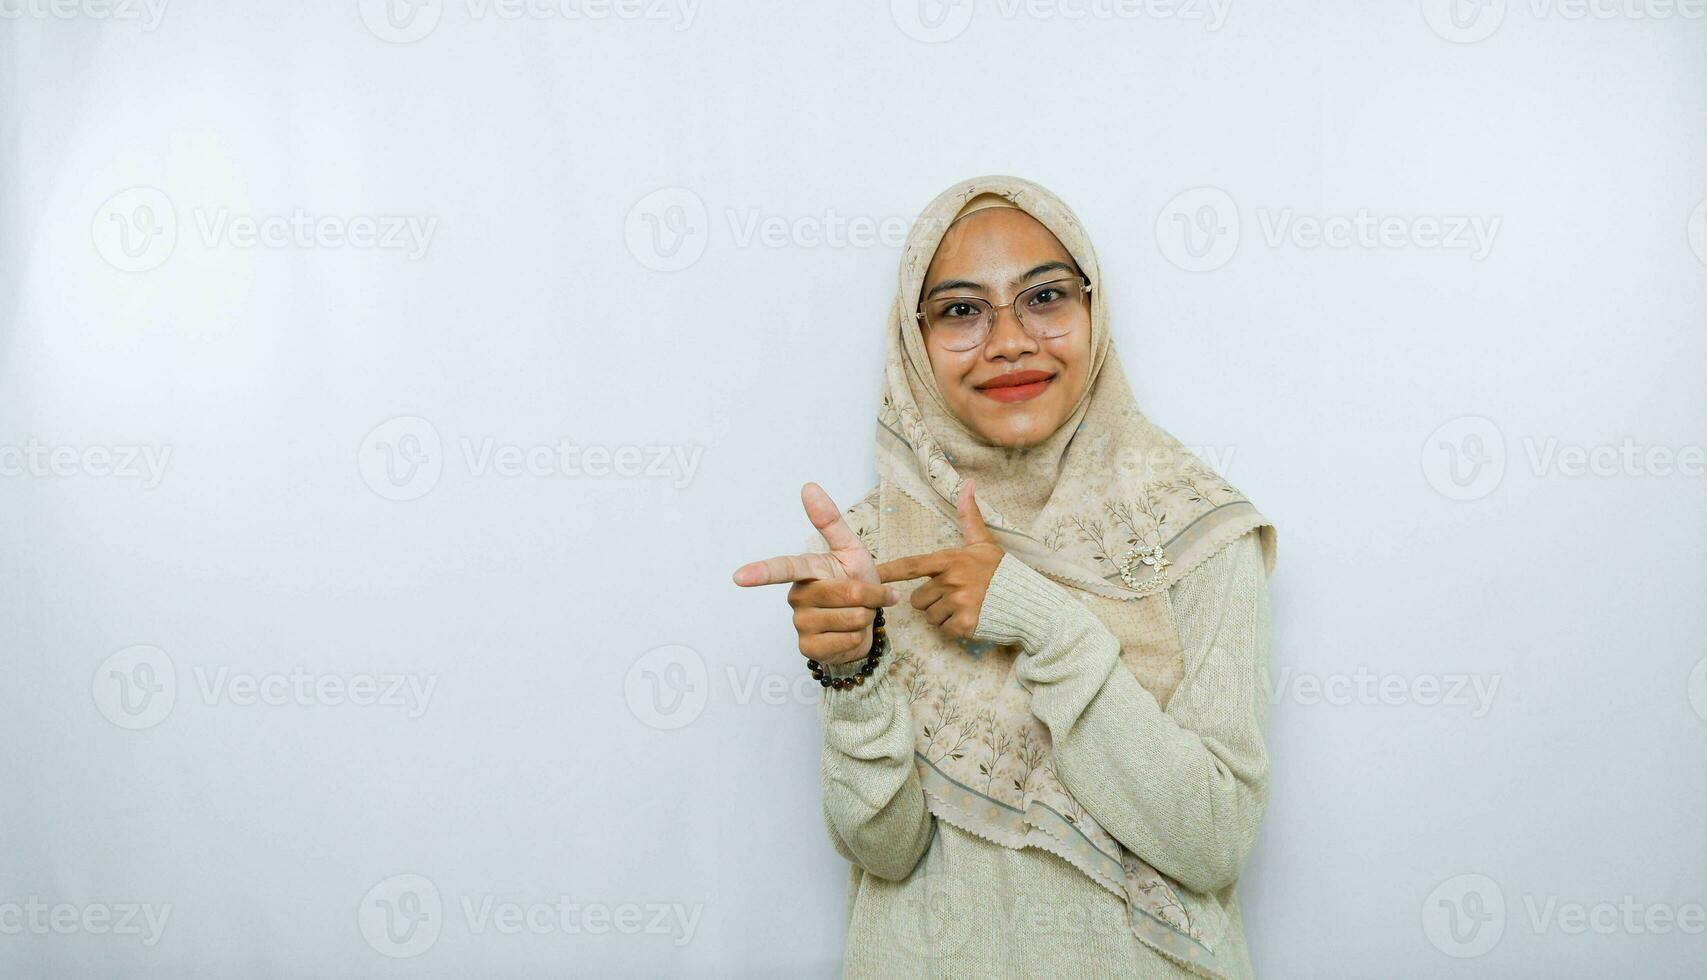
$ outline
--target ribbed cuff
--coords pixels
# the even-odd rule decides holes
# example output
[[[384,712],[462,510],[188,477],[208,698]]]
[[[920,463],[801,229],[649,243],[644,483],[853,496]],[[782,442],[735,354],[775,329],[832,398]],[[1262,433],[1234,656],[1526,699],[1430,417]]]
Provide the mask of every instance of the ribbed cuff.
[[[1028,655],[1043,646],[1063,605],[1071,600],[1065,589],[1045,577],[1009,553],[1004,555],[991,581],[981,608],[974,638],[1004,644],[1020,644]]]
[[[887,665],[894,655],[892,646],[878,660],[872,673],[866,676],[863,684],[858,684],[838,690],[832,687],[822,687],[825,708],[842,717],[854,717],[864,713],[860,707],[882,699],[872,696],[887,674]],[[850,678],[857,675],[866,660],[862,659],[844,665],[825,665],[823,669],[827,678]]]

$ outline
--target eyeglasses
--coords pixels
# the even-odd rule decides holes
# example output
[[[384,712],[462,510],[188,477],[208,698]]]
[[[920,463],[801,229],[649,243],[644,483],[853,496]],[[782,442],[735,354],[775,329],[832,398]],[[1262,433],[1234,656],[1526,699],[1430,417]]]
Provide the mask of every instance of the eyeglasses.
[[[929,329],[931,338],[949,351],[962,352],[978,348],[986,342],[1000,310],[1011,306],[1023,330],[1035,339],[1046,340],[1064,336],[1085,321],[1083,302],[1092,289],[1091,282],[1082,278],[1065,278],[1035,285],[1019,293],[1012,303],[996,306],[981,298],[965,296],[938,297],[923,302],[914,317],[924,322]]]

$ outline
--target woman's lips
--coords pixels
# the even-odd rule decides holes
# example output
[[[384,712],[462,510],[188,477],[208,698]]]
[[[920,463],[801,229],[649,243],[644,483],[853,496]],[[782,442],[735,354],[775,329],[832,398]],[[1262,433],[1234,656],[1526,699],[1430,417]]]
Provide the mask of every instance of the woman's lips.
[[[1053,373],[1031,370],[1004,374],[976,386],[980,393],[994,400],[1007,403],[1025,401],[1042,394],[1054,378]]]

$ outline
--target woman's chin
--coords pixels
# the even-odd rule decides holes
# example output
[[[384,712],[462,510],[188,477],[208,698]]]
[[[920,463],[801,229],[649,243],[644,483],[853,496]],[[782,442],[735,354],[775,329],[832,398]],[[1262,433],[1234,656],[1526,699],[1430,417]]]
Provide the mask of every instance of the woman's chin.
[[[1013,417],[983,420],[983,424],[978,427],[981,435],[992,444],[1005,448],[1019,450],[1030,448],[1047,440],[1059,425],[1051,425],[1032,412]]]

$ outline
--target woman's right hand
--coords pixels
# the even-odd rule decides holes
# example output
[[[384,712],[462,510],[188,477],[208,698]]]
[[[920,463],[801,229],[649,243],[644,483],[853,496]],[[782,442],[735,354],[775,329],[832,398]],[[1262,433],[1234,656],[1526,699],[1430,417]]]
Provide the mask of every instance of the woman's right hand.
[[[830,548],[830,552],[780,556],[744,565],[733,574],[735,584],[745,587],[793,583],[788,594],[802,655],[823,664],[838,665],[863,659],[870,650],[875,609],[899,602],[899,592],[880,583],[873,557],[846,524],[839,509],[817,484],[807,483],[800,494],[807,514]]]

